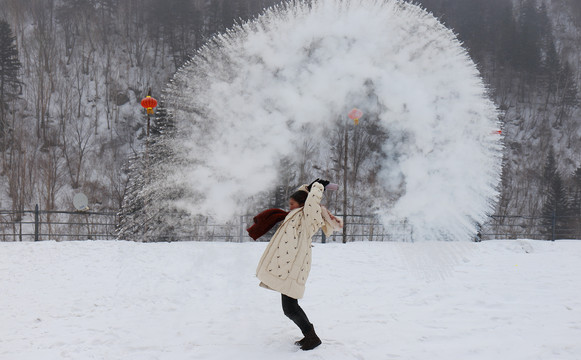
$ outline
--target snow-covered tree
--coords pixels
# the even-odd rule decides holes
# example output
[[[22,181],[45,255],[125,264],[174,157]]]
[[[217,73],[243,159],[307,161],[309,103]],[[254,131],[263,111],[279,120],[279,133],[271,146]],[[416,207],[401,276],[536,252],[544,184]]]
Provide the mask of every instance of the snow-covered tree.
[[[191,215],[171,205],[173,201],[177,201],[186,195],[183,189],[168,186],[162,190],[151,185],[163,182],[167,172],[167,167],[176,166],[174,162],[174,155],[168,144],[169,139],[173,138],[175,129],[172,117],[161,102],[157,109],[150,130],[150,136],[146,140],[146,146],[140,154],[132,158],[129,164],[128,173],[129,181],[119,218],[118,234],[120,238],[137,241],[174,241],[184,237],[191,229]]]

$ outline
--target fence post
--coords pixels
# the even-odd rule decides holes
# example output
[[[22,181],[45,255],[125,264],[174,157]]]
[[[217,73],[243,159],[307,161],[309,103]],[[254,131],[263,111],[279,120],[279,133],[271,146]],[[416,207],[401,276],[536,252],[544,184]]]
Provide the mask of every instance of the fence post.
[[[240,221],[239,238],[239,242],[241,243],[243,242],[244,226],[244,217],[242,214],[240,217]]]
[[[347,243],[347,220],[346,209],[345,212],[343,215],[343,220],[342,237],[342,241],[343,243]]]
[[[555,241],[556,219],[556,211],[554,210],[552,214],[552,241]]]
[[[39,225],[40,227],[39,220],[39,208],[37,203],[35,206],[35,213],[34,218],[35,216],[34,231],[34,241],[39,241]]]

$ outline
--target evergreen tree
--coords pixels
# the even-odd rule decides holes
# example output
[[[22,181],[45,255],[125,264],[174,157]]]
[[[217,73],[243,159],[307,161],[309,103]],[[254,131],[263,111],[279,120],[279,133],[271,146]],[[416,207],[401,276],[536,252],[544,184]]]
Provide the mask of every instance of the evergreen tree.
[[[543,187],[542,191],[545,191],[549,189],[553,181],[553,179],[557,174],[557,166],[553,147],[550,147],[549,150],[543,171],[542,179],[542,183]]]
[[[201,34],[207,31],[203,27],[204,22],[200,13],[192,1],[188,0],[167,0],[162,2],[158,1],[152,1],[151,4],[152,11],[147,14],[150,32],[152,37],[162,37],[164,42],[168,44],[171,50],[175,68],[179,68],[183,63],[187,61],[193,52],[202,42]]]
[[[573,174],[572,179],[572,185],[569,193],[570,205],[571,224],[571,228],[574,232],[574,238],[579,239],[581,235],[581,170],[581,166],[579,166]]]
[[[127,188],[123,198],[122,206],[118,215],[119,221],[117,228],[117,234],[118,238],[126,240],[140,241],[142,234],[142,227],[145,222],[143,218],[142,213],[144,206],[144,201],[141,192],[144,186],[144,177],[140,175],[143,174],[145,169],[145,163],[141,154],[137,154],[129,159],[128,165],[126,171],[129,178]]]
[[[159,210],[162,198],[169,193],[158,193],[150,187],[161,174],[159,169],[161,164],[171,158],[171,151],[165,146],[164,136],[170,136],[174,127],[173,122],[162,102],[161,102],[158,107],[150,129],[150,137],[146,139],[145,149],[131,159],[128,168],[128,186],[119,216],[118,236],[122,239],[138,241],[157,241],[157,231],[160,227],[159,215],[164,213]]]
[[[571,228],[570,207],[566,190],[562,177],[557,169],[557,163],[553,148],[551,147],[544,166],[543,177],[541,192],[546,198],[544,204],[542,212],[543,219],[542,224],[543,230],[545,234],[549,239],[558,238],[567,238],[571,237]]]
[[[9,103],[18,96],[20,89],[19,72],[21,64],[18,58],[18,50],[15,42],[17,38],[13,34],[9,24],[4,20],[0,20],[0,147],[3,148],[7,145],[7,138],[6,134],[8,129],[8,117]]]
[[[506,2],[503,6],[498,9],[497,21],[497,25],[495,28],[496,33],[494,44],[496,51],[496,58],[500,65],[509,65],[513,66],[516,62],[514,49],[517,48],[518,38],[518,33],[517,31],[518,27],[513,12],[513,8],[510,2]]]
[[[581,165],[575,171],[572,178],[571,199],[571,208],[576,215],[581,215]]]
[[[556,116],[558,124],[561,124],[564,119],[572,115],[573,110],[579,106],[579,102],[578,90],[574,74],[568,62],[565,62],[561,70],[558,75],[557,106],[557,112]]]
[[[175,136],[175,126],[173,118],[161,101],[157,108],[155,117],[150,128],[150,136],[146,141],[145,147],[140,155],[132,159],[129,168],[129,184],[119,216],[120,222],[118,229],[118,236],[122,239],[147,242],[168,241],[176,241],[182,239],[196,228],[196,221],[206,222],[208,219],[194,219],[185,210],[174,207],[175,202],[185,196],[189,189],[169,186],[167,176],[171,168],[177,166],[173,161],[174,155],[172,147],[168,144],[168,140]],[[164,184],[163,189],[159,189],[159,184]]]
[[[540,26],[542,17],[537,9],[535,0],[526,0],[523,4],[519,18],[519,25],[518,29],[519,39],[516,50],[516,66],[530,74],[534,74],[538,72],[541,64],[541,39],[544,35]]]
[[[551,239],[571,238],[570,213],[566,190],[561,176],[557,171],[553,177],[547,193],[547,200],[543,208],[544,229],[547,236]]]
[[[573,21],[579,26],[581,26],[581,2],[579,1],[570,1],[569,4],[571,7],[571,12]]]
[[[269,204],[270,207],[283,208],[283,209],[288,207],[288,200],[290,196],[301,184],[298,184],[296,167],[296,163],[289,157],[283,157],[280,161],[278,169],[279,178],[278,181],[279,185],[276,190],[273,204]]]

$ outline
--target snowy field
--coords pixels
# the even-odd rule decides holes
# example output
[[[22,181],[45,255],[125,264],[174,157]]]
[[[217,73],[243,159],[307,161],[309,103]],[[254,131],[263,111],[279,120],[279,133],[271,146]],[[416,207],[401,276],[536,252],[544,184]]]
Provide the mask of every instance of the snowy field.
[[[253,271],[267,243],[143,243],[104,241],[21,243],[0,243],[0,360],[99,359],[171,360],[190,359],[345,359],[514,360],[581,359],[581,241],[546,242],[518,240],[475,243],[376,243],[316,244],[313,250],[313,267],[304,299],[300,301],[323,341],[321,346],[310,352],[300,351],[293,343],[300,335],[298,330],[282,313],[279,294],[259,287]]]

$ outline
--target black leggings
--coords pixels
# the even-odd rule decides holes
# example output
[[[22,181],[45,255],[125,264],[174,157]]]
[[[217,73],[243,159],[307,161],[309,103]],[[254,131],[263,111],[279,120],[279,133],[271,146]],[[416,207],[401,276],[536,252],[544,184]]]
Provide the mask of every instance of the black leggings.
[[[290,319],[299,327],[303,334],[305,334],[311,329],[312,325],[309,321],[306,314],[298,304],[298,300],[287,296],[282,293],[282,306],[284,314]]]

